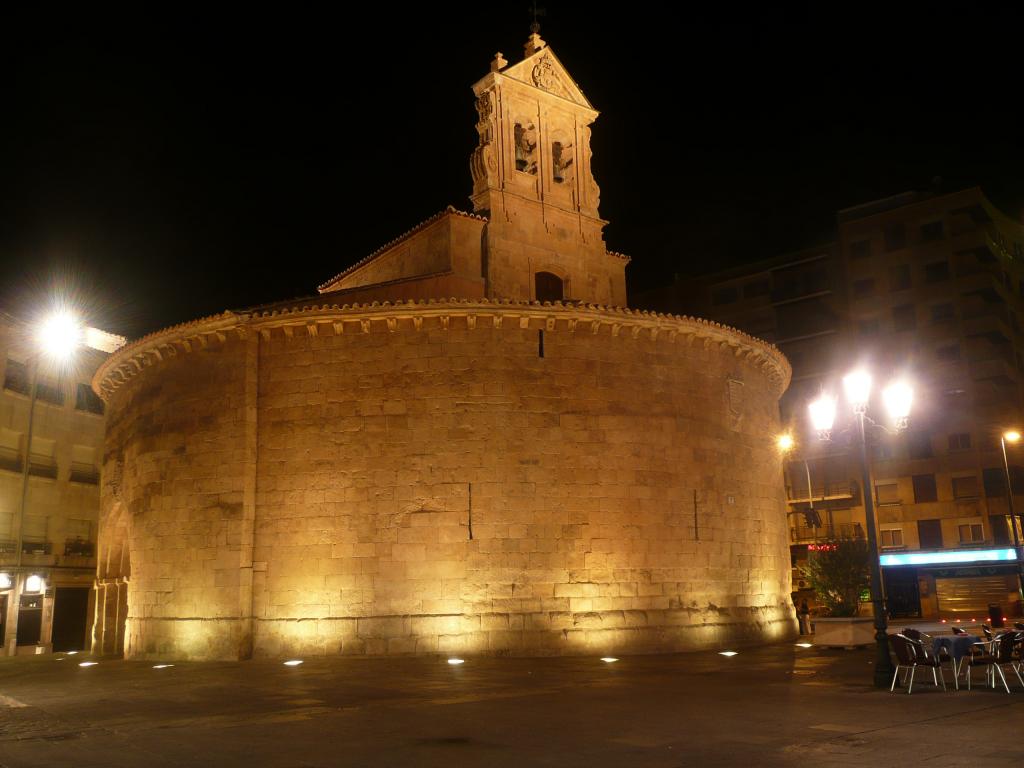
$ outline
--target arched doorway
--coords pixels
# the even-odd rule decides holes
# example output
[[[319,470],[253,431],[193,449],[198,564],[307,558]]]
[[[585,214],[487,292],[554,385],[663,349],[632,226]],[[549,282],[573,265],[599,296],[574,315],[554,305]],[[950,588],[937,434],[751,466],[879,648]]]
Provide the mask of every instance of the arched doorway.
[[[554,274],[549,272],[537,272],[535,275],[535,296],[536,300],[541,302],[548,301],[559,301],[564,298],[563,280]]]

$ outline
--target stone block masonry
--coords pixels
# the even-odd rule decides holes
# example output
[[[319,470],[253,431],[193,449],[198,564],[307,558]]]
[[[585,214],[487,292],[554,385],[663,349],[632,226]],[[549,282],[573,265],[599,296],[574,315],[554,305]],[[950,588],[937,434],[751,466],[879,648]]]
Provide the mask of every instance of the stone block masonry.
[[[100,546],[121,551],[128,598],[123,650],[128,657],[216,659],[301,654],[575,654],[685,650],[787,637],[794,633],[781,468],[771,438],[778,430],[777,400],[789,380],[789,366],[777,350],[748,336],[702,321],[592,306],[455,300],[366,306],[301,306],[271,313],[227,313],[149,336],[115,355],[98,373],[94,385],[109,402],[102,506],[108,525]]]

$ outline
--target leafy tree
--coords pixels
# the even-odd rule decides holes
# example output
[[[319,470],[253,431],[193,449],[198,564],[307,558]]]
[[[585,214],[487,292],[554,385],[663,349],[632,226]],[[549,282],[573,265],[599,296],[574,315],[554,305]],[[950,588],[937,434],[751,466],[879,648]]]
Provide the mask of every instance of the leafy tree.
[[[870,550],[866,541],[861,539],[840,539],[808,553],[808,563],[800,569],[830,617],[848,617],[857,615],[860,595],[870,586]]]

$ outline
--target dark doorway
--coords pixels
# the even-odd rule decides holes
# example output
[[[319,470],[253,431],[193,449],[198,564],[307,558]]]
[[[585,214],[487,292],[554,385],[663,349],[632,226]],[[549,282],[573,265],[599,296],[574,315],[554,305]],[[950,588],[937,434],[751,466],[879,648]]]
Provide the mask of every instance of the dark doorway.
[[[7,595],[0,595],[0,655],[2,655],[6,636],[6,619],[7,615],[8,599]]]
[[[891,568],[884,571],[884,578],[888,612],[892,618],[917,618],[921,617],[920,594],[916,568]]]
[[[547,272],[538,272],[535,276],[535,292],[536,300],[540,302],[549,301],[559,301],[563,299],[563,282],[557,275]]]
[[[23,595],[20,601],[17,622],[16,641],[18,646],[36,645],[40,642],[42,616],[43,594],[37,595]]]
[[[83,650],[85,646],[88,614],[87,613],[90,588],[56,588],[55,596],[52,641],[53,651]]]

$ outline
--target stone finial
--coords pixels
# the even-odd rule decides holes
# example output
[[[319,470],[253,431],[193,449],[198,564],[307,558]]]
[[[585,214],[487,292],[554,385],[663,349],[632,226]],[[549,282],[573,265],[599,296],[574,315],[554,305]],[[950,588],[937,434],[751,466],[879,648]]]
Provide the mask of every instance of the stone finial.
[[[495,72],[499,71],[508,65],[508,61],[506,60],[501,52],[497,52],[494,57],[490,65],[490,71]]]
[[[540,25],[535,22],[531,25],[531,33],[524,47],[526,58],[547,46],[546,42],[540,37],[539,32]]]

